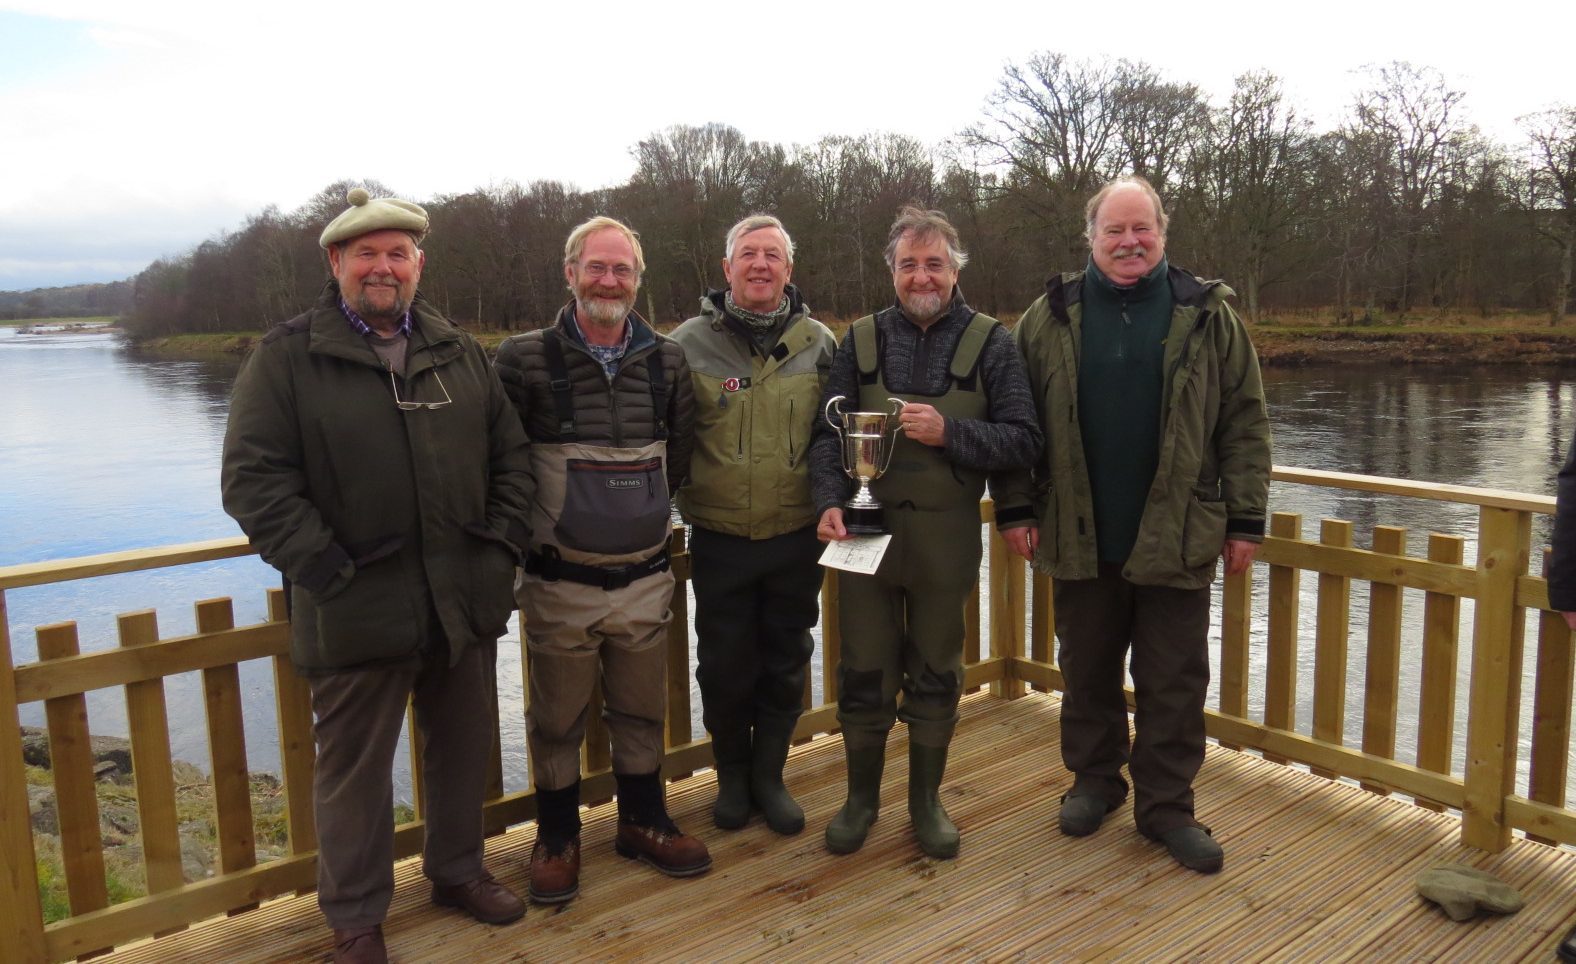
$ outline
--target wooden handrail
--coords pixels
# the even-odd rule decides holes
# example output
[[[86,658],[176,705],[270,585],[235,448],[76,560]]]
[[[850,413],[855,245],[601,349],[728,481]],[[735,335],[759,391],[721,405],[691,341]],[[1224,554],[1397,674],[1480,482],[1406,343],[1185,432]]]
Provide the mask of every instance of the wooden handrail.
[[[308,885],[316,852],[310,804],[311,720],[306,688],[290,666],[282,592],[270,591],[268,622],[232,629],[227,601],[204,602],[197,633],[160,640],[151,612],[121,617],[120,645],[76,656],[73,623],[40,628],[40,662],[12,666],[3,590],[250,555],[246,539],[233,538],[0,568],[0,862],[0,922],[19,936],[9,950],[26,962],[80,955]],[[1553,511],[1553,499],[1517,493],[1276,466],[1276,481],[1476,506],[1480,513],[1475,564],[1462,563],[1463,537],[1431,533],[1425,555],[1413,555],[1403,531],[1376,526],[1371,550],[1359,548],[1348,523],[1321,519],[1318,542],[1306,537],[1300,516],[1277,512],[1257,559],[1269,571],[1267,672],[1257,679],[1248,672],[1254,571],[1224,580],[1220,707],[1207,712],[1207,732],[1220,742],[1359,782],[1370,791],[1407,793],[1424,806],[1463,810],[1462,840],[1483,849],[1500,850],[1518,827],[1545,840],[1576,844],[1576,812],[1564,805],[1576,660],[1564,622],[1548,614],[1547,582],[1529,572],[1531,518]],[[62,818],[80,845],[70,872],[74,916],[45,928],[37,896],[15,720],[19,704],[44,701],[66,744],[86,745],[77,707],[88,690],[124,688],[138,771],[158,770],[169,754],[162,702],[163,679],[192,670],[204,672],[224,849],[219,876],[197,884],[181,884],[171,851],[169,785],[151,777],[142,820],[149,830],[149,897],[108,908],[91,879],[98,864],[82,853],[97,818],[81,755],[60,758],[70,772],[59,796]],[[975,594],[990,601],[991,617],[982,625],[977,607],[968,622],[966,686],[987,686],[1005,698],[1064,685],[1054,661],[1054,610],[1048,576],[1032,573],[990,532],[990,583]],[[237,715],[235,667],[255,658],[273,662],[291,857],[251,868],[245,750]],[[685,718],[668,720],[665,773],[681,776],[710,763],[709,741],[690,739],[688,643],[683,595],[689,567],[680,526],[675,543],[675,625],[667,640],[670,708]],[[1419,727],[1416,765],[1394,758],[1401,667],[1397,654],[1404,588],[1424,593],[1423,634],[1420,699],[1431,726]],[[1383,623],[1368,633],[1361,748],[1343,745],[1347,648],[1344,625],[1350,595],[1361,591]],[[1523,797],[1515,786],[1525,614],[1527,609],[1546,610],[1538,630],[1533,776]],[[800,719],[799,739],[836,728],[837,581],[829,578],[823,588],[823,702]],[[1455,773],[1450,736],[1462,600],[1475,604],[1467,759]],[[505,793],[495,772],[485,821],[490,833],[535,815],[533,791]],[[603,799],[613,791],[604,748],[592,747],[584,799]],[[1302,639],[1301,620],[1302,572],[1312,573],[1319,588],[1317,638]],[[1298,731],[1297,705],[1311,685],[1315,694],[1312,736]],[[400,827],[395,848],[402,856],[420,849],[420,821]],[[1247,718],[1253,687],[1261,687],[1263,722]],[[1299,681],[1296,667],[1311,654],[1315,671]],[[986,501],[981,520],[994,518]]]
[[[1283,466],[1273,466],[1271,480],[1327,488],[1334,488],[1478,506],[1500,508],[1542,514],[1554,514],[1554,498],[1510,491],[1437,483]]]

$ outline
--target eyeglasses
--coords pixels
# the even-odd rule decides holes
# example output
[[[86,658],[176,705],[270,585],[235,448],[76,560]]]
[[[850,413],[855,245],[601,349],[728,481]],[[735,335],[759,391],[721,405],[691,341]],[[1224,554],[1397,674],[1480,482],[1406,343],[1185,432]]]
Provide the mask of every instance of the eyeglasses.
[[[633,266],[623,263],[611,266],[600,262],[591,262],[584,265],[582,269],[587,276],[593,278],[601,278],[610,273],[619,281],[627,281],[634,277],[635,270]]]
[[[397,407],[403,411],[410,411],[422,409],[436,409],[448,406],[453,402],[446,389],[437,370],[433,369],[433,375],[445,397],[442,401],[421,402],[400,400],[398,382],[391,367],[388,371]]]

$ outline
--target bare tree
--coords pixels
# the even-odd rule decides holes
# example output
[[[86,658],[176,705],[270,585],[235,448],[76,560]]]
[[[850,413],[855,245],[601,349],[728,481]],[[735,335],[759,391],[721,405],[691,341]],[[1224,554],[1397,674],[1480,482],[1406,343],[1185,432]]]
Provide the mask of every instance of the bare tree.
[[[1538,232],[1553,243],[1559,253],[1556,281],[1550,307],[1550,325],[1560,325],[1563,321],[1571,298],[1573,255],[1576,251],[1576,105],[1563,105],[1521,118],[1522,127],[1528,138],[1525,207],[1532,212]]]
[[[1398,312],[1404,317],[1413,302],[1416,264],[1430,205],[1437,199],[1452,147],[1458,144],[1463,131],[1458,108],[1465,94],[1450,87],[1439,70],[1399,61],[1386,65],[1368,67],[1370,86],[1359,92],[1354,107],[1356,127],[1373,138],[1387,154],[1393,176],[1389,187],[1399,215],[1400,250],[1398,296]]]
[[[1298,261],[1284,256],[1308,221],[1313,142],[1309,126],[1286,102],[1280,79],[1267,72],[1252,72],[1238,76],[1229,104],[1211,113],[1208,133],[1195,152],[1194,178],[1199,246],[1242,288],[1246,314],[1255,321],[1260,317],[1262,288],[1289,273]]]

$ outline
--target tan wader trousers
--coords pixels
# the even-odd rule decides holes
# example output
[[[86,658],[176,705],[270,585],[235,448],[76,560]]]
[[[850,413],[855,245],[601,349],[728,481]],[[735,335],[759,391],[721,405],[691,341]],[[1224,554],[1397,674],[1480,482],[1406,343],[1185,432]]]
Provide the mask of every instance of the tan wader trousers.
[[[331,928],[365,928],[383,923],[394,891],[392,765],[408,702],[415,704],[416,720],[426,742],[423,763],[426,829],[423,870],[438,885],[464,884],[483,875],[483,832],[482,807],[488,759],[492,749],[496,644],[470,646],[453,667],[448,666],[446,648],[430,660],[310,677],[317,755],[314,783],[314,811],[318,840],[318,903]]]
[[[581,751],[593,688],[600,672],[604,704],[603,715],[611,735],[613,768],[619,774],[649,774],[660,770],[664,751],[664,714],[666,687],[665,629],[670,619],[674,577],[671,570],[663,570],[613,591],[561,579],[555,582],[522,572],[516,592],[525,620],[529,662],[529,701],[526,713],[529,756],[535,787],[545,790],[563,789],[579,778]]]

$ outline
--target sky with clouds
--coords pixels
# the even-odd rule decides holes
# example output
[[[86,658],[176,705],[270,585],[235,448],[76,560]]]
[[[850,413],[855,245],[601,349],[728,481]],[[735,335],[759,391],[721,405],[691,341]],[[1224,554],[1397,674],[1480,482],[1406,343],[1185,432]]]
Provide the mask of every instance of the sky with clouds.
[[[1084,4],[1009,2],[866,4],[837,0],[755,2],[486,4],[465,0],[383,3],[281,0],[258,5],[171,0],[0,0],[0,291],[127,278],[160,256],[181,254],[270,205],[291,211],[335,179],[371,177],[416,200],[512,180],[558,179],[586,189],[621,182],[634,170],[630,150],[641,137],[672,124],[729,123],[752,139],[804,145],[825,135],[893,131],[936,145],[977,119],[1005,64],[1041,50],[1146,61],[1170,80],[1195,82],[1220,101],[1239,72],[1267,68],[1284,77],[1292,101],[1323,129],[1337,124],[1363,80],[1362,65],[1401,59],[1435,67],[1464,92],[1466,116],[1504,144],[1517,142],[1515,117],[1576,98],[1569,47],[1576,34],[1576,3],[1542,1],[1470,6],[1341,0],[1293,5],[1252,2]]]

